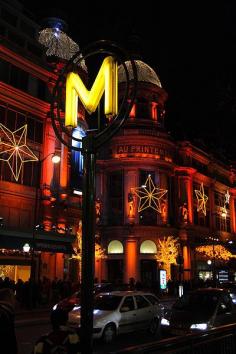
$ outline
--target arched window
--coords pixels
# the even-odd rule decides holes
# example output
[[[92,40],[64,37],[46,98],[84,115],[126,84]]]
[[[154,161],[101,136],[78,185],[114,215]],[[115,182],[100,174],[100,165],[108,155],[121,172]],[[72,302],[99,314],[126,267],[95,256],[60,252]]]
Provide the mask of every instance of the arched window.
[[[149,240],[144,240],[146,241],[143,241],[140,247],[140,253],[143,254],[156,254],[157,252],[157,247],[155,243],[153,241]]]
[[[108,254],[123,254],[124,252],[123,245],[120,241],[116,240],[114,240],[110,242],[108,246]]]

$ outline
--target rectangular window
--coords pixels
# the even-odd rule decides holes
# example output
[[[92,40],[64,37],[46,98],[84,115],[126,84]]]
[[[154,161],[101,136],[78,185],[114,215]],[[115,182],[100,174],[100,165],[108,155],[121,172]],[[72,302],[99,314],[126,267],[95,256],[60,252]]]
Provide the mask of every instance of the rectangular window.
[[[17,32],[8,31],[8,39],[17,45],[21,47],[24,47],[25,41],[25,39],[21,36],[16,33]]]
[[[12,109],[6,107],[0,106],[0,122],[6,126],[9,130],[14,131],[18,129],[27,124],[28,128],[27,137],[26,136],[28,146],[29,140],[42,145],[43,137],[43,122],[38,118],[32,117],[28,117],[26,112],[18,112]],[[17,182],[14,178],[12,172],[7,162],[3,161],[0,161],[0,180],[10,181],[11,182],[18,183],[31,186],[36,186],[37,182],[37,162],[31,162],[23,163],[22,169],[19,178]],[[38,151],[33,150],[32,144],[30,148],[37,157]],[[14,161],[11,162],[14,164]]]
[[[10,109],[8,109],[7,112],[7,117],[6,124],[7,128],[11,130],[12,131],[14,131],[16,127],[16,112]]]
[[[2,106],[0,106],[0,123],[4,124],[5,126],[6,114],[6,108]]]
[[[13,65],[11,67],[9,83],[11,85],[14,87],[26,92],[27,92],[28,84],[28,73],[20,69]]]
[[[11,25],[15,27],[17,24],[17,16],[16,16],[7,10],[8,9],[2,8],[1,13],[1,18],[6,22]]]
[[[29,24],[23,21],[21,21],[20,26],[23,32],[29,36],[33,38],[34,38],[35,30],[35,28]]]
[[[5,61],[1,59],[0,60],[0,80],[3,81],[3,82],[8,84],[9,82],[9,72],[10,64]]]
[[[108,181],[109,185],[108,186],[109,204],[108,215],[109,219],[109,223],[112,225],[122,225],[123,223],[123,171],[115,171],[110,174]]]

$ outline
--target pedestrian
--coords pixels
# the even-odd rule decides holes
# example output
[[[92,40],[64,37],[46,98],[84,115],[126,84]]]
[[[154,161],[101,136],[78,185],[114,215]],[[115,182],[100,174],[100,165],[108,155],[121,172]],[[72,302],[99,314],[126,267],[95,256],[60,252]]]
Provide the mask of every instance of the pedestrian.
[[[49,333],[39,338],[34,347],[32,354],[80,354],[80,339],[78,333],[74,330],[71,329],[66,326],[68,319],[68,313],[62,309],[59,309],[52,311],[51,316],[52,331]]]
[[[4,353],[9,354],[17,354],[17,343],[15,331],[14,316],[15,318],[15,298],[12,290],[8,288],[0,289],[0,338],[1,352],[5,349]]]

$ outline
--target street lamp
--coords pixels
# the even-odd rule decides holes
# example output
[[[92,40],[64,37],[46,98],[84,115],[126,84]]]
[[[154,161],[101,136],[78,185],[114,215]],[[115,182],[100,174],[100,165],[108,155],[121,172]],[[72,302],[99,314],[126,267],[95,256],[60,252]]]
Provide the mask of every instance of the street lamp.
[[[31,266],[30,279],[32,283],[35,279],[35,242],[36,230],[36,226],[38,223],[38,199],[40,198],[40,194],[38,195],[40,191],[41,174],[41,170],[43,162],[50,156],[52,156],[51,160],[53,164],[59,163],[60,161],[60,156],[58,155],[54,152],[50,153],[41,160],[38,160],[37,162],[39,166],[38,171],[36,186],[35,197],[34,213],[33,222],[32,238],[31,253]]]
[[[23,247],[23,251],[26,253],[28,253],[30,250],[30,245],[27,243],[25,243]]]

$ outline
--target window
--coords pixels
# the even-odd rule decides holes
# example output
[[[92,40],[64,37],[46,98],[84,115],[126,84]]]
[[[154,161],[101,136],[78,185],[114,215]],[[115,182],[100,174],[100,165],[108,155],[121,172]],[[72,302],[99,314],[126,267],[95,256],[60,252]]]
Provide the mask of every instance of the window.
[[[136,305],[137,303],[137,308],[140,309],[147,307],[151,306],[150,305],[148,301],[142,296],[141,295],[137,295],[136,297],[135,295]]]
[[[120,242],[122,241],[114,240],[110,242],[108,246],[108,254],[123,254],[124,252],[123,244]]]
[[[27,91],[28,83],[28,78],[29,74],[13,65],[11,67],[9,82],[10,85],[23,91]]]
[[[34,27],[27,23],[23,21],[22,20],[20,26],[22,30],[25,34],[26,34],[31,37],[34,37],[35,30]]]
[[[222,217],[221,213],[217,214],[216,213],[215,221],[216,225],[215,225],[217,230],[221,231],[230,232],[231,232],[230,223],[230,218],[228,214],[226,217]]]
[[[0,122],[13,132],[26,124],[28,129],[27,136],[27,145],[29,145],[31,139],[33,143],[42,144],[43,138],[43,123],[40,118],[34,117],[30,117],[27,112],[17,111],[8,107],[0,106]],[[31,186],[37,186],[38,164],[34,162],[23,163],[21,171],[18,182],[14,178],[12,172],[7,162],[3,161],[0,161],[0,180],[3,180],[26,185]],[[30,148],[37,157],[38,154],[38,150],[39,149],[35,150],[31,143]]]
[[[131,296],[127,296],[124,300],[124,301],[121,308],[121,312],[133,311],[135,309],[133,297]]]
[[[147,100],[143,99],[139,99],[136,104],[137,112],[136,117],[139,119],[151,119],[151,113],[149,108],[149,104]]]
[[[108,186],[109,204],[108,208],[109,212],[108,216],[109,222],[112,225],[122,225],[123,223],[123,171],[115,171],[110,174],[108,178]]]
[[[5,125],[6,113],[6,108],[2,106],[0,106],[0,123],[1,123]]]
[[[16,26],[17,24],[17,17],[6,9],[4,8],[2,8],[1,13],[1,18],[7,22],[9,24],[13,26]]]
[[[153,241],[149,240],[144,240],[146,241],[143,241],[140,247],[140,253],[143,254],[155,254],[157,253],[157,249],[156,245]]]
[[[0,60],[0,80],[6,83],[8,83],[9,79],[9,72],[10,64],[5,61],[1,59]]]
[[[0,60],[0,80],[6,83],[31,95],[32,96],[45,101],[48,102],[50,101],[50,93],[47,84],[39,78],[32,76],[27,72],[13,65],[8,63],[1,59]]]
[[[153,305],[155,305],[159,304],[159,301],[155,296],[147,294],[147,296],[145,293],[145,298],[147,298],[149,302]]]
[[[18,35],[14,30],[14,32],[10,31],[8,31],[8,39],[17,45],[23,47],[25,42],[25,40],[22,36]]]

